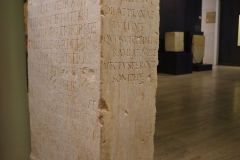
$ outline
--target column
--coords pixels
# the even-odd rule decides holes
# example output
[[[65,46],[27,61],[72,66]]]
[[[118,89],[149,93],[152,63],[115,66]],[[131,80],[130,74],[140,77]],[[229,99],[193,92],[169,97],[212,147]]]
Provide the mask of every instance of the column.
[[[69,159],[76,160],[153,160],[154,145],[153,140],[155,128],[155,99],[157,84],[157,74],[159,35],[159,1],[153,0],[133,0],[129,1],[123,0],[47,0],[43,1],[29,0],[28,4],[29,14],[28,24],[29,78],[29,94],[30,116],[32,150],[31,159],[36,160],[44,159],[59,160]]]

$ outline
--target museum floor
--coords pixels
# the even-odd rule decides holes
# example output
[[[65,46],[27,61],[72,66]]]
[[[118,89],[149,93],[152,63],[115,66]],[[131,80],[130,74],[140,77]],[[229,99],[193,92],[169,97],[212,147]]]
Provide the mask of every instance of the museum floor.
[[[157,104],[156,133],[155,134],[155,160],[236,160],[240,160],[240,78],[240,67],[229,67],[219,66],[213,68],[213,71],[199,72],[195,72],[189,75],[176,76],[159,74],[158,79]]]

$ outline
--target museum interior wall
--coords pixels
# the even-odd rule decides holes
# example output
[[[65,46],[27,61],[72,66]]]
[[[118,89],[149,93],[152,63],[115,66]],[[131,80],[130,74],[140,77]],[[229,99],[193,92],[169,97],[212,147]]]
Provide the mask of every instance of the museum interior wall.
[[[201,16],[201,12],[202,0],[161,0],[160,13],[161,11],[160,18],[160,25],[161,23],[160,30],[160,52],[162,52],[165,50],[164,47],[164,40],[165,32],[179,31],[184,32],[200,32],[201,30],[201,19],[198,17]]]
[[[172,74],[175,75],[186,74],[190,74],[194,71],[201,71],[212,70],[212,63],[204,63],[203,61],[205,45],[205,35],[201,28],[202,4],[202,0],[162,0],[160,8],[160,25],[160,41],[158,73]]]
[[[218,37],[218,23],[219,25],[218,17],[219,13],[217,12],[219,11],[218,4],[218,0],[202,0],[202,24],[201,22],[202,27],[201,27],[204,34],[206,38],[205,41],[205,55],[203,61],[204,63],[217,64],[217,52],[218,45],[217,47]],[[211,15],[213,15],[212,20],[214,21],[211,21]]]
[[[229,65],[240,66],[240,48],[237,44],[238,40],[238,28],[240,9],[240,1],[238,0],[230,0],[232,1],[226,0],[221,0],[221,9],[220,28],[220,33],[219,52],[219,64],[222,65]]]

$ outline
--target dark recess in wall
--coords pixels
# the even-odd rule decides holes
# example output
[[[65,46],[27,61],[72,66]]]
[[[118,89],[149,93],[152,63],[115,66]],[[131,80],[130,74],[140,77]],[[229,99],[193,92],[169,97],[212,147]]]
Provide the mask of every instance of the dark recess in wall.
[[[194,32],[200,32],[201,30],[201,19],[199,19],[199,16],[201,16],[202,8],[202,0],[161,0],[160,5],[160,52],[164,52],[164,38],[165,32],[173,31]]]
[[[237,46],[238,32],[238,22],[240,11],[240,1],[238,0],[221,0],[221,9],[220,28],[220,33],[219,52],[219,65],[225,65],[240,66],[240,47]]]

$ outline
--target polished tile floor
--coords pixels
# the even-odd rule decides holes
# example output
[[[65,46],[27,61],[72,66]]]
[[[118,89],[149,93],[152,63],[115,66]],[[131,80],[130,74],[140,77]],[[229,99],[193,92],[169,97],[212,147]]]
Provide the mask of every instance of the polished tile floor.
[[[157,106],[156,128],[155,139],[155,160],[240,160],[240,67],[234,67],[218,66],[213,68],[213,71],[195,72],[193,74],[177,76],[161,74],[158,75]]]

